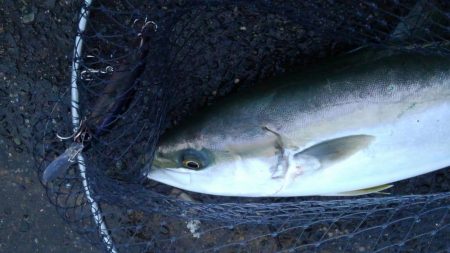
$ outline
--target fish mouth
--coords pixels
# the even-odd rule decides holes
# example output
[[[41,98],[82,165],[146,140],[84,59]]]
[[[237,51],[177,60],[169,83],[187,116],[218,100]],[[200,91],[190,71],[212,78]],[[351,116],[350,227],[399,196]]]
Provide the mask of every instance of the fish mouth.
[[[183,186],[190,185],[191,183],[191,173],[189,173],[186,169],[182,168],[163,168],[155,166],[151,166],[151,167],[152,168],[147,171],[145,176],[150,179],[166,184],[176,187],[183,188]]]
[[[163,168],[153,167],[152,169],[160,170],[168,172],[173,172],[181,174],[186,174],[191,172],[191,170],[183,168]]]
[[[154,163],[150,166],[148,166],[147,171],[148,174],[154,172],[166,172],[183,174],[187,174],[193,171],[185,168],[171,167],[164,167],[164,166],[163,164],[158,163]]]

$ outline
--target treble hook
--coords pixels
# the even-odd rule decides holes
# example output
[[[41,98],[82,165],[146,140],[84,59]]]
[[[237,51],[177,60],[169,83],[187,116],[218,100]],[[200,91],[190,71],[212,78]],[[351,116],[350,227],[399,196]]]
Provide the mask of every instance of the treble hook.
[[[141,49],[145,42],[144,34],[147,30],[150,24],[151,26],[152,24],[154,32],[156,32],[158,30],[158,26],[156,22],[152,21],[148,21],[148,19],[146,15],[144,22],[145,22],[143,26],[141,27],[141,31],[142,32],[138,33],[138,37],[142,40],[140,40],[139,49],[140,47]]]
[[[75,140],[79,134],[81,127],[83,123],[83,120],[81,120],[78,127],[75,129],[79,129],[78,130],[73,132],[70,136],[62,136],[58,134],[60,133],[56,133],[56,137],[61,140],[61,141],[66,140],[73,138]]]
[[[42,179],[42,183],[46,184],[54,179],[59,176],[64,174],[69,168],[69,167],[77,162],[77,156],[81,153],[85,146],[83,142],[90,140],[90,136],[88,133],[88,127],[85,126],[85,120],[80,120],[79,125],[71,136],[66,137],[62,136],[57,133],[57,137],[61,140],[65,140],[73,138],[73,143],[66,149],[64,153],[60,155],[56,158],[47,166],[43,172]]]
[[[62,140],[67,140],[73,138],[74,138],[74,136],[78,133],[76,132],[73,133],[69,136],[62,136],[57,133],[56,132],[56,136],[59,140],[64,141]]]

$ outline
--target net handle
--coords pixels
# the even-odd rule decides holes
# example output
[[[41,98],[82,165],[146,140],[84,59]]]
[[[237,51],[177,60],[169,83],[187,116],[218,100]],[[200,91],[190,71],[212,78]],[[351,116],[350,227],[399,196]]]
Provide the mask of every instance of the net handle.
[[[89,9],[92,3],[92,0],[85,0],[80,11],[80,16],[76,38],[75,39],[74,52],[71,69],[71,110],[73,131],[74,133],[78,132],[80,126],[79,105],[78,76],[78,74],[81,57],[83,42],[82,34],[85,30],[89,14]],[[79,171],[84,191],[89,204],[94,221],[97,226],[100,236],[108,252],[114,253],[118,252],[110,235],[106,224],[101,213],[98,203],[92,198],[86,175],[86,171],[85,160],[82,153],[79,153],[77,157]]]

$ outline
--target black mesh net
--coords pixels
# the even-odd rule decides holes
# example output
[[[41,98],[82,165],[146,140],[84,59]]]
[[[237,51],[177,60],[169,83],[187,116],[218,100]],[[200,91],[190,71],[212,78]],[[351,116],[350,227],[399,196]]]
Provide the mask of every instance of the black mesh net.
[[[390,194],[352,197],[240,198],[212,196],[184,191],[146,179],[142,174],[144,166],[151,162],[160,135],[200,107],[210,104],[217,98],[251,86],[263,80],[290,70],[304,67],[327,58],[366,46],[447,55],[450,36],[450,4],[445,1],[398,0],[322,1],[141,1],[135,0],[99,1],[83,6],[81,16],[89,15],[85,32],[79,32],[84,43],[82,54],[76,54],[79,100],[74,102],[69,85],[39,125],[43,136],[35,146],[40,175],[47,165],[71,145],[73,138],[63,141],[55,136],[73,136],[73,128],[86,130],[74,139],[84,143],[83,161],[68,163],[69,169],[46,185],[48,196],[63,218],[95,245],[112,252],[194,252],[209,251],[228,252],[446,252],[450,251],[450,220],[449,169],[443,170],[395,183],[395,187],[388,190]],[[72,121],[74,107],[78,113],[81,125]],[[81,174],[78,164],[85,165]]]

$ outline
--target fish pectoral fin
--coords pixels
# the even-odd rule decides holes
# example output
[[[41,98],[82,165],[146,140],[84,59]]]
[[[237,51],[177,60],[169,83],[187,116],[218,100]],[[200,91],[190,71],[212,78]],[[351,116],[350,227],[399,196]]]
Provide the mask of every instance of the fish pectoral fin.
[[[385,194],[390,194],[382,191],[390,188],[394,186],[391,184],[384,184],[386,185],[382,185],[368,188],[352,191],[345,192],[339,193],[332,196],[356,196],[374,193]]]
[[[359,151],[368,147],[375,137],[371,135],[352,135],[350,136],[342,137],[321,142],[302,151],[294,155],[295,160],[296,159],[306,155],[314,157],[321,163],[321,169],[334,163],[345,159],[353,155]]]

